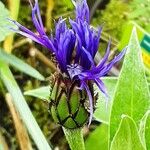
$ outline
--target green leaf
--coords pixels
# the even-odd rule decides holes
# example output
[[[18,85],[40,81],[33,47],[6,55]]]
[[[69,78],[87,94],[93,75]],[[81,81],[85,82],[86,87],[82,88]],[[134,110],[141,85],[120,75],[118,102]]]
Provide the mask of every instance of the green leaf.
[[[36,70],[32,67],[27,64],[20,59],[15,56],[11,54],[7,54],[7,53],[3,51],[5,50],[0,49],[0,60],[10,64],[11,65],[15,67],[19,70],[25,73],[26,74],[31,76],[40,80],[44,80],[44,77]]]
[[[4,4],[0,1],[0,12],[1,10],[0,17],[0,42],[4,40],[6,37],[7,36],[11,33],[13,32],[8,28],[13,25],[10,25],[9,20],[8,22],[7,18],[10,18],[9,13],[9,11],[5,8]]]
[[[23,96],[21,91],[16,82],[8,66],[8,65],[1,61],[0,62],[0,77],[5,85],[10,94],[11,94],[13,102],[16,108],[20,114],[21,118],[26,126],[29,132],[38,148],[38,149],[43,150],[49,150],[51,149],[48,144],[36,121],[31,112]]]
[[[147,126],[146,128],[146,123],[148,119],[149,114],[150,116],[150,111],[148,110],[143,117],[140,122],[139,130],[139,134],[141,138],[141,141],[145,147],[146,150],[146,143],[145,139],[146,131],[145,133]],[[150,131],[150,130],[149,129],[149,131]]]
[[[143,118],[141,119],[139,133],[141,137],[143,145],[145,146],[145,149],[150,150],[150,110],[148,110],[145,114]]]
[[[72,150],[85,150],[84,142],[82,130],[81,128],[75,129],[67,129],[63,127],[63,130],[69,145],[71,149]]]
[[[111,142],[118,128],[121,119],[121,115],[124,114],[129,116],[134,119],[134,120],[138,126],[139,123],[141,118],[142,118],[149,108],[150,104],[150,97],[149,90],[145,74],[144,66],[142,61],[141,52],[137,37],[136,30],[134,29],[132,33],[131,37],[122,68],[120,74],[116,87],[115,93],[114,95],[112,109],[110,119],[110,140]]]
[[[50,91],[50,86],[45,86],[43,87],[42,87],[35,89],[27,91],[24,92],[24,95],[32,96],[40,99],[49,101]]]
[[[0,144],[0,150],[4,150],[4,148],[2,144]]]
[[[31,90],[24,92],[24,95],[32,96],[37,98],[49,101],[50,90],[50,86],[44,86],[46,87],[42,87],[37,89]]]
[[[94,117],[98,120],[104,123],[108,124],[110,116],[110,110],[112,103],[112,99],[114,92],[117,81],[117,78],[113,77],[106,77],[102,79],[105,85],[108,92],[109,97],[107,98],[97,87],[96,85],[95,87],[96,91],[98,94],[98,99],[95,112],[94,113]]]
[[[104,124],[102,124],[96,128],[89,136],[85,142],[85,149],[88,150],[100,150],[100,149],[104,150],[108,150],[108,125]]]
[[[0,144],[0,150],[4,150],[3,146]]]
[[[65,3],[67,7],[68,8],[72,9],[73,7],[73,2],[72,4],[71,0],[63,0],[63,3]]]
[[[146,115],[147,115],[145,125],[145,138],[146,146],[147,150],[150,150],[150,111],[148,111]]]
[[[140,140],[140,139],[136,125],[132,118],[128,117],[130,116],[122,115],[122,119],[120,123],[119,127],[116,133],[112,142],[110,150],[145,150]]]
[[[114,95],[115,89],[117,82],[118,78],[116,77],[106,77],[102,79],[105,85],[108,92],[109,98],[107,99],[105,95],[96,87],[98,86],[95,86],[95,90],[97,90],[94,92],[98,93],[98,98],[95,113],[94,111],[94,116],[96,119],[97,120],[102,121],[100,122],[108,124],[109,122],[110,114],[110,110],[112,103],[112,99]],[[149,85],[149,90],[150,88],[150,83]],[[108,102],[106,105],[107,100]],[[107,104],[107,108],[106,106]]]

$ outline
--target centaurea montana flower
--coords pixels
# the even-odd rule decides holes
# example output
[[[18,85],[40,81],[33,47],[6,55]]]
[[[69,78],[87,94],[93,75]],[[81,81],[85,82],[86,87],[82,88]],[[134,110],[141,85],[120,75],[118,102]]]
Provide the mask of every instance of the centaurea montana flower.
[[[17,22],[13,21],[19,29],[15,31],[29,38],[47,48],[50,52],[54,54],[56,58],[59,70],[57,74],[58,74],[57,87],[62,85],[61,80],[63,81],[63,86],[69,86],[66,92],[66,96],[65,98],[69,99],[70,95],[67,94],[68,91],[75,91],[79,90],[79,96],[84,95],[82,92],[83,90],[85,94],[86,99],[88,99],[88,105],[87,105],[89,113],[88,117],[86,118],[84,122],[89,118],[89,126],[92,119],[94,108],[95,103],[95,99],[93,89],[93,83],[95,83],[102,92],[107,95],[106,89],[103,82],[102,83],[101,77],[105,76],[109,72],[113,65],[117,62],[123,57],[125,53],[125,49],[118,55],[114,59],[107,63],[108,59],[110,50],[110,41],[108,44],[105,55],[100,62],[96,65],[94,58],[98,50],[99,44],[102,28],[100,27],[97,32],[93,27],[90,26],[89,12],[89,8],[87,4],[86,0],[72,0],[75,6],[76,10],[75,12],[76,16],[75,20],[69,19],[69,21],[71,28],[67,27],[66,23],[66,19],[60,18],[56,24],[55,29],[55,34],[51,34],[50,36],[46,35],[43,24],[38,4],[38,0],[35,0],[34,7],[31,3],[32,11],[32,20],[38,34],[38,35],[28,29]],[[54,89],[57,95],[53,96],[53,94],[50,96],[56,98],[60,90]],[[78,127],[84,125],[81,123],[80,125],[74,120]],[[62,122],[59,115],[58,119],[58,122]],[[68,119],[64,118],[65,122]],[[71,118],[72,114],[69,113]],[[64,94],[61,92],[61,96]],[[69,128],[75,128],[74,127]]]

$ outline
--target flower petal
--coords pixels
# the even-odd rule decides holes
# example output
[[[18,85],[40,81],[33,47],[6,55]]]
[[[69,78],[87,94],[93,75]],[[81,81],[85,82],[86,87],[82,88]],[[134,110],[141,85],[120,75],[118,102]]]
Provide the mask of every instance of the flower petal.
[[[84,64],[86,60],[86,63],[90,63],[88,62],[92,63],[89,65],[93,67],[95,66],[94,61],[90,53],[83,47],[82,48],[83,52],[85,53],[87,57],[86,58],[84,61]]]
[[[99,89],[104,93],[107,98],[108,96],[108,94],[106,93],[108,93],[106,88],[103,82],[98,78],[97,78],[94,80]]]
[[[90,18],[89,13],[89,8],[87,4],[86,0],[72,0],[72,1],[76,8],[76,20],[81,19],[79,20],[85,21],[85,20],[89,23]]]
[[[126,52],[126,48],[125,48],[118,54],[120,55],[118,55],[108,64],[101,70],[100,75],[101,76],[103,76],[107,74],[113,66],[114,64],[121,60],[123,56],[124,56]]]
[[[110,50],[111,41],[109,41],[106,51],[105,55],[104,56],[100,62],[96,67],[92,69],[92,72],[95,73],[100,72],[100,71],[104,66],[107,61],[109,56]]]
[[[34,24],[34,25],[36,28],[36,29],[40,35],[41,36],[46,35],[44,29],[44,27],[42,21],[40,12],[38,2],[37,0],[35,2],[34,8],[33,6],[32,11],[32,20]]]

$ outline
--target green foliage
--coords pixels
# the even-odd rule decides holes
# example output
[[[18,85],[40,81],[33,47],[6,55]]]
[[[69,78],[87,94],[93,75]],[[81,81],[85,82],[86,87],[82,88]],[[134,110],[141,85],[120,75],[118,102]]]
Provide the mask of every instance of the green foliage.
[[[41,88],[31,90],[24,92],[24,95],[31,96],[44,100],[49,101],[50,90],[50,86],[46,86],[44,87],[39,87]]]
[[[118,38],[116,39],[120,39],[122,35],[122,28],[123,24],[125,24],[127,20],[126,13],[127,11],[128,13],[128,7],[127,3],[123,2],[125,1],[111,0],[109,4],[105,7],[107,8],[101,11],[97,11],[95,16],[97,16],[93,19],[92,23],[97,26],[98,25],[103,24],[104,22],[104,27],[103,31],[108,32],[109,32],[109,34],[113,37]]]
[[[7,19],[8,18],[10,18],[9,13],[9,12],[5,7],[1,1],[0,2],[0,12],[1,10],[0,17],[0,42],[3,41],[6,37],[7,36],[11,33],[10,29],[8,28],[12,26]]]
[[[10,64],[11,65],[15,67],[22,72],[24,72],[24,73],[33,77],[40,80],[44,80],[44,77],[36,70],[32,67],[27,64],[15,56],[11,54],[7,54],[4,50],[0,49],[0,60]]]
[[[107,99],[106,97],[97,87],[96,85],[95,89],[98,94],[98,98],[95,112],[94,113],[94,117],[98,120],[104,123],[108,124],[109,122],[110,113],[110,109],[112,104],[112,100],[115,88],[117,82],[117,78],[110,77],[106,77],[102,79],[107,89],[109,97]]]
[[[4,149],[2,144],[0,144],[0,150],[3,150]]]
[[[145,150],[140,140],[140,139],[136,125],[133,119],[128,116],[125,116],[123,115],[118,129],[116,133],[112,142],[111,147],[110,149],[113,150]]]
[[[150,127],[149,121],[150,117],[149,119],[150,113],[150,111],[148,110],[143,117],[140,122],[139,131],[139,135],[141,136],[141,140],[143,144],[145,147],[146,150],[146,146],[148,150],[149,144],[150,133],[149,135]]]
[[[132,1],[131,1],[129,6],[130,6],[131,10],[132,14],[131,12],[128,16],[130,20],[131,19],[135,21],[147,31],[150,32],[150,16],[149,18],[150,10],[150,1],[148,0],[134,0]]]
[[[147,150],[150,150],[150,112],[149,110],[146,114],[145,126],[143,127],[145,127],[144,130],[145,128],[144,133],[145,142]]]
[[[28,23],[32,21],[30,20],[31,16],[31,8],[29,3],[27,1],[26,5],[20,5],[20,10],[21,10],[23,11],[19,11],[18,18],[18,22],[23,23],[21,24],[26,24],[27,27],[31,28],[31,24],[32,26],[31,22],[30,24]],[[24,13],[25,12],[27,13]]]
[[[55,15],[53,16],[57,19],[62,16],[65,18],[69,16],[68,15],[70,16],[70,13],[72,16],[73,12],[73,9],[74,7],[71,1],[72,0],[64,0],[62,1],[56,0],[55,3],[54,11],[53,11]]]
[[[94,17],[92,21],[93,24],[97,26],[103,23],[104,23],[104,27],[103,31],[107,32],[108,33],[112,36],[118,39],[121,39],[122,35],[123,30],[124,32],[124,27],[126,27],[126,23],[127,23],[130,21],[134,21],[139,25],[144,28],[147,32],[150,32],[150,16],[149,18],[150,10],[150,1],[148,0],[134,0],[130,1],[116,0],[110,0],[110,1],[104,10],[97,10]]]
[[[120,74],[116,88],[115,94],[114,95],[112,108],[110,120],[110,142],[111,142],[116,132],[121,119],[121,115],[124,114],[129,116],[134,119],[137,125],[139,124],[140,120],[144,115],[148,109],[150,105],[150,96],[147,82],[145,74],[144,67],[142,60],[140,47],[138,41],[136,33],[136,32],[135,28],[132,33],[128,48],[126,54],[122,69]]]
[[[66,8],[70,8],[70,9],[74,8],[73,4],[71,0],[63,0],[63,3],[68,7]]]
[[[150,139],[149,141],[150,137],[150,111],[147,111],[144,116],[142,120],[141,120],[139,133],[140,133],[142,140],[142,141],[145,146],[147,150],[150,150]]]
[[[38,89],[29,90],[24,92],[24,95],[32,96],[38,98],[42,100],[46,100],[49,101],[50,90],[50,86],[43,86],[45,87],[36,88]]]
[[[98,126],[89,136],[85,142],[85,149],[88,150],[99,150],[101,148],[104,150],[108,150],[108,125],[104,124],[103,124],[99,126]]]
[[[30,110],[23,96],[21,91],[16,82],[10,70],[9,69],[8,65],[1,61],[0,62],[0,77],[10,94],[11,94],[13,102],[18,111],[19,112],[22,119],[28,130],[34,141],[39,149],[43,150],[48,149],[46,150],[50,150],[50,148],[44,136],[39,127]]]

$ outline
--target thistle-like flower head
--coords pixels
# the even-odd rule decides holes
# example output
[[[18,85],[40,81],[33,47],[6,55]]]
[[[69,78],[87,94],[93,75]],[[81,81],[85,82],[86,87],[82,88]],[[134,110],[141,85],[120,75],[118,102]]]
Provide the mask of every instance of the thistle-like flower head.
[[[38,34],[36,34],[28,29],[17,22],[13,21],[18,27],[17,32],[29,38],[45,47],[52,53],[55,55],[58,65],[58,67],[61,73],[62,74],[68,77],[71,82],[78,81],[80,90],[84,89],[87,93],[89,101],[89,108],[90,112],[89,123],[90,124],[92,119],[93,113],[93,98],[88,82],[91,81],[96,84],[103,93],[107,95],[107,93],[104,84],[101,79],[101,77],[105,76],[110,70],[114,64],[120,60],[125,54],[125,50],[124,50],[112,60],[109,63],[108,60],[110,49],[110,41],[108,44],[105,55],[97,65],[94,60],[96,54],[98,50],[101,33],[102,29],[101,27],[97,30],[90,26],[89,15],[89,9],[86,0],[72,0],[75,6],[75,12],[76,16],[75,20],[69,19],[70,27],[66,26],[66,19],[60,18],[55,26],[55,33],[48,36],[45,32],[38,4],[38,0],[36,0],[34,5],[31,4],[32,10],[32,20]]]

